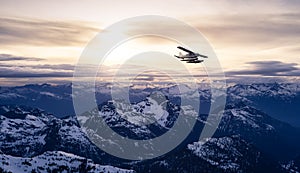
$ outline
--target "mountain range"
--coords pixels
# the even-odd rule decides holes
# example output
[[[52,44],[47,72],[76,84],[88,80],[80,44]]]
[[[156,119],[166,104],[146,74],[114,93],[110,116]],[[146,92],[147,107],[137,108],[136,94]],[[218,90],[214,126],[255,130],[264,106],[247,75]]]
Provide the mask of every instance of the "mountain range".
[[[287,123],[289,119],[284,117],[280,118],[270,112],[266,105],[261,107],[257,106],[257,100],[274,98],[287,105],[297,103],[299,95],[299,84],[284,84],[273,83],[269,84],[235,85],[228,88],[227,104],[220,124],[215,134],[205,142],[197,140],[199,136],[198,130],[204,126],[209,109],[201,111],[193,131],[185,141],[173,151],[154,159],[138,161],[121,160],[106,153],[93,144],[81,129],[78,120],[72,113],[72,108],[71,85],[27,85],[19,87],[1,87],[0,92],[0,99],[2,104],[0,108],[0,158],[0,172],[50,172],[56,171],[61,172],[65,171],[84,172],[135,172],[299,172],[300,164],[300,130],[296,127]],[[98,115],[102,117],[112,130],[125,137],[141,140],[151,139],[166,133],[174,124],[180,111],[184,111],[186,116],[193,116],[198,115],[187,107],[179,107],[178,102],[179,93],[176,86],[170,86],[163,88],[132,89],[131,96],[133,101],[132,109],[146,118],[149,112],[154,112],[155,122],[145,126],[138,126],[140,119],[131,115],[125,110],[118,112],[110,100],[108,85],[99,86],[96,95],[99,100],[103,96],[103,100],[99,101],[98,110]],[[209,105],[210,93],[209,89],[200,88],[201,104]],[[159,91],[167,95],[167,101],[162,103],[148,96],[155,91]],[[287,113],[285,117],[293,117],[297,112],[296,108],[292,115]],[[52,102],[60,106],[53,110]],[[46,100],[50,105],[40,103]],[[273,109],[279,109],[275,105]]]

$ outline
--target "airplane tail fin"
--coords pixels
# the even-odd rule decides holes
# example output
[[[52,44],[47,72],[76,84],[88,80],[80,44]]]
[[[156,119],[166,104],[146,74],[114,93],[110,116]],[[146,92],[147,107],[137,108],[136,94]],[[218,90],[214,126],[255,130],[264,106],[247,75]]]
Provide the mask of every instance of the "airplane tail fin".
[[[173,55],[176,57],[180,59],[185,59],[182,57],[183,55],[180,51],[178,57],[177,55]]]

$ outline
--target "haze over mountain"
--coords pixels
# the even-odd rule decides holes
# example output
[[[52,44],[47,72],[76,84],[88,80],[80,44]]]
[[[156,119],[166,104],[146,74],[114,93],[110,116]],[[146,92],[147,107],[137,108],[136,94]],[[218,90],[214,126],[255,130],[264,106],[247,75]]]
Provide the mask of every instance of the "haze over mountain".
[[[276,83],[239,84],[230,86],[227,90],[227,99],[229,103],[234,102],[232,103],[243,101],[245,104],[253,106],[267,113],[271,116],[275,118],[289,123],[296,127],[300,127],[300,121],[298,117],[300,110],[298,106],[300,99],[300,84],[296,83]],[[66,84],[58,85],[42,84],[40,85],[33,84],[27,85],[15,87],[0,87],[0,99],[1,103],[16,105],[26,105],[43,109],[59,117],[75,115],[72,100],[72,84]],[[180,95],[178,88],[175,84],[170,83],[161,88],[161,85],[150,85],[141,83],[138,85],[132,86],[130,92],[130,102],[136,102],[143,99],[154,91],[160,91],[164,94],[170,97],[171,100],[176,100]],[[103,83],[96,86],[96,95],[97,103],[100,104],[111,99],[111,90],[112,85],[109,83]],[[208,104],[210,96],[209,84],[200,84],[199,93],[201,97],[200,100],[204,106],[203,106],[201,111],[204,113],[208,113]]]

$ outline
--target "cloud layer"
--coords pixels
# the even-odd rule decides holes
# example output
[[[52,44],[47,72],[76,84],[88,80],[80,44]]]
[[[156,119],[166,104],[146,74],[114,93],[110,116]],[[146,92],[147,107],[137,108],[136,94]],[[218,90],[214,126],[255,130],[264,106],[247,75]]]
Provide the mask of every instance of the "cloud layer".
[[[74,66],[69,64],[36,64],[36,63],[41,63],[45,63],[45,59],[41,58],[33,57],[26,57],[18,56],[7,54],[0,54],[0,77],[3,78],[16,78],[49,77],[72,77],[73,73]],[[31,62],[36,62],[34,64]]]
[[[229,76],[243,75],[247,76],[251,75],[268,76],[277,76],[288,77],[292,76],[296,77],[300,76],[300,69],[297,65],[299,64],[295,63],[286,63],[279,61],[252,61],[254,62],[249,62],[246,64],[250,65],[249,69],[242,70],[236,71],[230,71],[226,73]]]
[[[87,41],[85,37],[87,35],[98,31],[100,30],[90,26],[89,27],[88,23],[80,22],[70,22],[54,21],[38,19],[14,18],[10,18],[0,17],[0,45],[22,45],[55,46],[76,46],[81,45]]]
[[[46,59],[41,58],[31,57],[26,57],[18,56],[7,54],[0,54],[0,61],[41,61]]]
[[[199,20],[199,22],[195,21],[197,28],[207,36],[210,40],[223,47],[229,47],[236,46],[238,47],[245,46],[249,47],[249,50],[253,50],[255,47],[260,49],[277,47],[300,43],[299,41],[300,35],[300,13],[283,13],[281,14],[247,14],[237,15],[207,16],[206,20],[203,21]],[[190,19],[193,21],[196,20],[196,17]]]

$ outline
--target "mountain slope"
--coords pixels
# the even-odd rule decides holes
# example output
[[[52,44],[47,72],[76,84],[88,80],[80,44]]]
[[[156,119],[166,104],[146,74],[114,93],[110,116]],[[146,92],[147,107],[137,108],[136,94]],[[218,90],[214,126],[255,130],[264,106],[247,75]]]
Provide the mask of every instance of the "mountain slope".
[[[240,102],[240,103],[231,104],[227,105],[220,124],[215,135],[217,136],[240,135],[244,139],[249,142],[254,144],[258,148],[274,157],[275,157],[279,160],[284,160],[292,158],[300,154],[300,146],[298,145],[300,142],[300,133],[299,129],[293,127],[286,123],[281,122],[254,108],[244,104],[245,103]]]
[[[32,157],[41,154],[46,151],[62,151],[85,157],[92,159],[98,163],[107,163],[111,162],[106,158],[106,154],[93,144],[90,141],[81,130],[75,117],[70,117],[63,119],[59,119],[41,110],[17,106],[15,107],[10,107],[3,106],[10,110],[0,116],[0,149],[6,154],[14,156],[27,157]]]
[[[298,106],[300,103],[300,84],[294,83],[259,83],[257,84],[248,84],[250,85],[243,84],[239,84],[232,86],[228,88],[228,102],[233,103],[242,101],[247,104],[261,110],[271,116],[277,119],[288,123],[296,127],[300,127],[300,120],[299,116],[300,112],[300,107]]]
[[[93,163],[93,161],[85,158],[74,155],[69,153],[58,151],[49,151],[40,155],[30,158],[15,157],[10,155],[0,154],[0,172],[28,173],[39,172],[39,173],[58,172],[63,172],[98,173],[132,173],[135,171],[122,169],[111,166],[104,166],[97,164]]]
[[[128,167],[140,172],[205,172],[209,173],[218,172],[274,172],[285,172],[281,166],[275,161],[269,158],[264,154],[259,151],[252,145],[243,140],[237,136],[229,136],[231,137],[209,138],[205,144],[202,142],[194,142],[182,150],[173,152],[158,159],[131,163]]]

